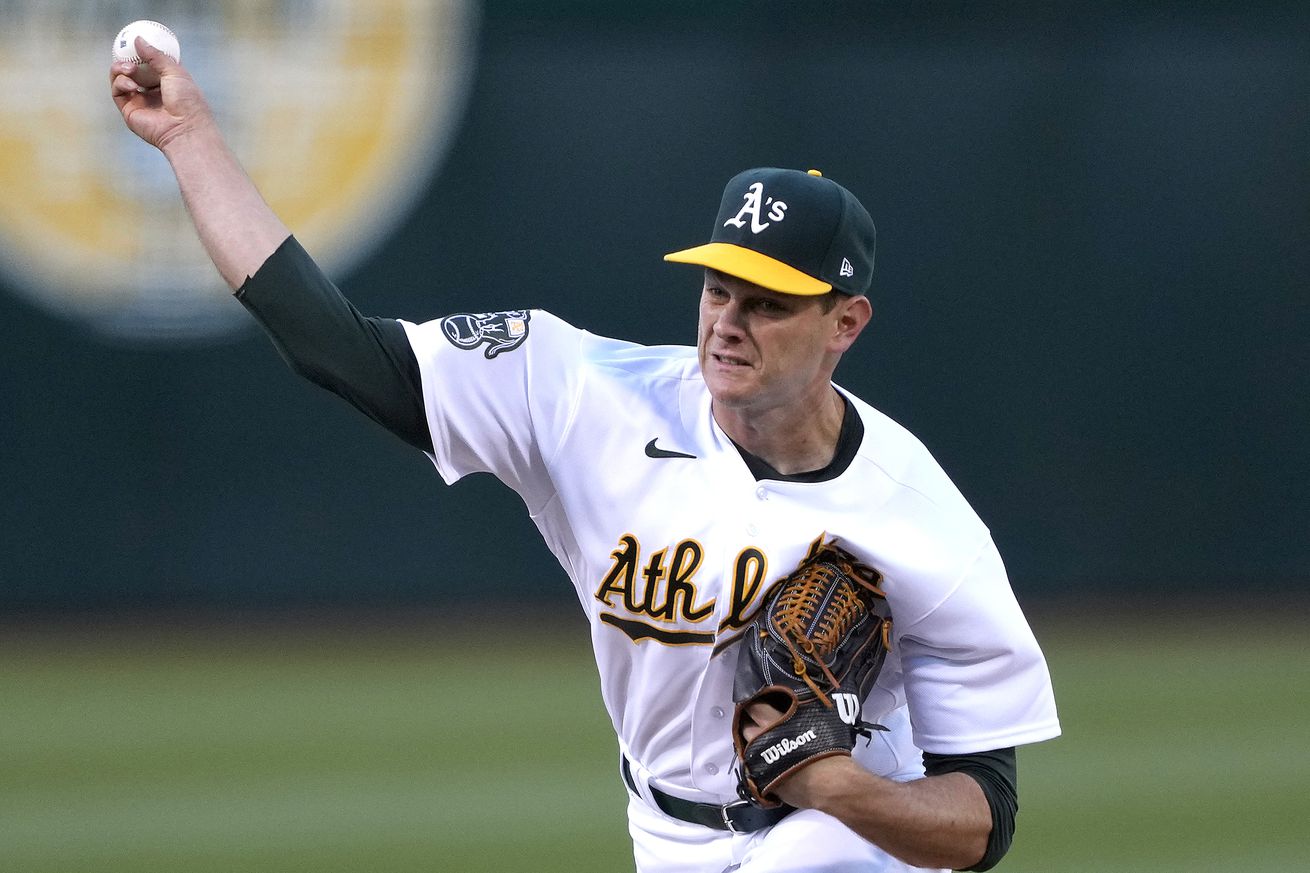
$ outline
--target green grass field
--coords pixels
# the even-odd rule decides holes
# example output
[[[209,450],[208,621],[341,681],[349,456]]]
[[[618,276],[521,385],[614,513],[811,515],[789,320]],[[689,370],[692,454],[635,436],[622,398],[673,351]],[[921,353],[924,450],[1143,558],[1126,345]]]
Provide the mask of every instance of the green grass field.
[[[457,627],[353,628],[347,623],[294,631],[229,622],[222,628],[88,628],[56,631],[9,626],[0,637],[0,870],[27,873],[189,871],[522,871],[582,873],[632,870],[613,740],[599,702],[598,685],[581,626],[566,625],[560,642],[523,640],[510,652],[481,619]],[[1286,873],[1304,865],[1310,843],[1310,649],[1294,622],[1215,618],[1156,622],[1110,621],[1086,629],[1067,617],[1034,621],[1051,663],[1066,736],[1020,752],[1020,829],[1015,848],[998,869],[1012,873],[1172,873],[1176,871]]]

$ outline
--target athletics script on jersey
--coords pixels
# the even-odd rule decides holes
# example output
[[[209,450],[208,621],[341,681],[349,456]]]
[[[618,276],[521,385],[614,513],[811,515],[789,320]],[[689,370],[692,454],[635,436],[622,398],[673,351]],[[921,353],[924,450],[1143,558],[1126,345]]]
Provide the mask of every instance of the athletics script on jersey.
[[[611,554],[612,564],[593,596],[615,612],[600,613],[599,619],[627,634],[633,641],[652,640],[668,645],[714,645],[716,653],[736,639],[737,633],[750,622],[762,603],[768,569],[768,557],[756,547],[742,548],[732,563],[727,593],[730,600],[725,616],[712,631],[679,630],[660,625],[679,621],[702,624],[716,614],[717,598],[698,599],[697,576],[705,559],[702,544],[690,538],[643,556],[641,544],[633,534],[624,534]],[[826,539],[822,534],[809,544],[806,559],[816,553]]]

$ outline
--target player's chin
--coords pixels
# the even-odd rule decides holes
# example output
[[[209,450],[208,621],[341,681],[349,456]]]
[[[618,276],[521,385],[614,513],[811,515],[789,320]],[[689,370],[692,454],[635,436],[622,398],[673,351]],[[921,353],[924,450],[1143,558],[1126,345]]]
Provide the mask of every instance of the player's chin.
[[[737,374],[727,375],[709,373],[705,375],[705,381],[710,394],[716,403],[722,407],[735,407],[748,405],[755,397],[757,392],[753,379],[749,379]]]

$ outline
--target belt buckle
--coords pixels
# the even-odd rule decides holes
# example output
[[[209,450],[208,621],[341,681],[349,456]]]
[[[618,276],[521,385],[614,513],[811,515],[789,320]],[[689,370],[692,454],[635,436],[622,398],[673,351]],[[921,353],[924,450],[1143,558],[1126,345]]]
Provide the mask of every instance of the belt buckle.
[[[749,807],[752,805],[747,801],[743,800],[739,800],[734,802],[723,805],[719,808],[720,816],[727,830],[735,835],[747,834],[753,832],[748,830],[740,830],[730,816],[729,811],[736,808]]]

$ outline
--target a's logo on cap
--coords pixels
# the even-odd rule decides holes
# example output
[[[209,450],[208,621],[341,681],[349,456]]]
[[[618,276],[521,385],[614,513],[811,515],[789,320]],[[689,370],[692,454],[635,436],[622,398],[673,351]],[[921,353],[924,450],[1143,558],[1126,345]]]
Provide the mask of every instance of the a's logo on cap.
[[[843,258],[839,271],[839,275],[842,277],[850,277],[854,276],[854,269],[849,259]]]
[[[725,221],[724,226],[732,225],[739,228],[746,227],[745,217],[750,216],[750,229],[752,233],[758,233],[769,227],[772,222],[781,222],[785,217],[787,206],[786,202],[770,197],[766,199],[763,194],[763,183],[756,182],[748,187],[747,191],[743,196],[744,202],[736,216]],[[766,216],[771,220],[767,222],[761,220],[761,213],[765,206],[771,206]]]

